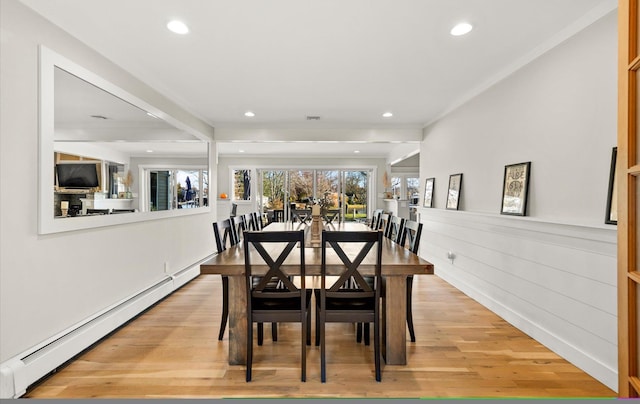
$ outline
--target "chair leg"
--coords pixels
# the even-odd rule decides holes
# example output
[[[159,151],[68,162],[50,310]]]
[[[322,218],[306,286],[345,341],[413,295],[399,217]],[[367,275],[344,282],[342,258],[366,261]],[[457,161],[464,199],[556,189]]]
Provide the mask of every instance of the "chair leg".
[[[306,317],[306,322],[307,320],[306,326],[307,330],[306,331],[306,345],[310,346],[311,344],[311,311],[310,306],[307,310]]]
[[[381,354],[380,349],[381,345],[380,334],[380,323],[378,317],[374,321],[374,353],[375,357],[374,359],[375,365],[376,381],[381,382]]]
[[[370,323],[364,323],[363,329],[364,337],[364,344],[367,346],[371,345],[370,344]]]
[[[248,314],[247,319],[247,325],[248,323],[247,332],[247,351],[246,358],[247,356],[246,369],[246,380],[247,382],[251,381],[252,375],[252,360],[253,328],[252,319],[250,314]]]
[[[325,323],[322,318],[319,323],[320,333],[320,344],[321,366],[321,382],[324,383],[326,382],[326,358],[325,353],[326,355],[325,338]]]
[[[223,301],[222,310],[222,316],[221,320],[219,333],[218,340],[223,340],[225,330],[228,319],[228,313],[229,297],[228,299],[229,280],[227,276],[222,276],[222,297]]]
[[[412,309],[412,290],[413,276],[411,275],[407,277],[406,286],[407,284],[406,297],[406,319],[410,335],[411,343],[416,341],[413,322]]]
[[[319,323],[320,325],[319,311],[317,307],[316,308],[316,318],[315,341],[315,346],[319,346],[320,344],[320,328]]]
[[[308,331],[308,321],[309,319],[307,314],[305,313],[302,320],[301,327],[301,381],[306,383],[306,354],[307,344],[309,340]]]
[[[357,343],[360,343],[362,340],[362,323],[356,323],[356,339]]]
[[[272,336],[272,341],[276,342],[278,337],[277,336],[277,324],[276,322],[272,322],[271,324]]]
[[[263,345],[264,332],[264,328],[263,323],[258,323],[257,327],[258,339],[258,345],[261,346]]]

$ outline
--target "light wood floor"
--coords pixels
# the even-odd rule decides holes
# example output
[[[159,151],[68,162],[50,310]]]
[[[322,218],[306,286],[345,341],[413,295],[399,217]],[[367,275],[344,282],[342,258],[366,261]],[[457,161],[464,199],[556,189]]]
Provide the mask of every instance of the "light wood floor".
[[[307,383],[300,382],[299,324],[280,324],[279,341],[271,342],[269,326],[265,326],[265,344],[261,347],[254,345],[253,382],[245,383],[245,366],[230,366],[227,362],[228,350],[227,335],[223,341],[217,340],[221,308],[221,278],[215,274],[199,277],[30,389],[25,396],[31,398],[159,398],[304,397],[399,397],[412,398],[455,397],[459,398],[502,397],[616,397],[614,392],[512,326],[436,276],[416,276],[414,283],[414,314],[417,342],[408,342],[408,366],[383,366],[381,383],[375,382],[372,347],[356,344],[353,327],[347,324],[329,324],[327,339],[327,384],[320,383],[319,349],[314,346],[308,348]]]

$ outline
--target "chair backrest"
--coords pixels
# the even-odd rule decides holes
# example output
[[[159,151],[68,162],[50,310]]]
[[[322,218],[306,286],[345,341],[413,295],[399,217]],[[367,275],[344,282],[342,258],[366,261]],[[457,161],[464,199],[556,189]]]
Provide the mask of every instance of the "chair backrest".
[[[216,245],[218,253],[219,253],[227,249],[227,243],[232,246],[238,243],[238,240],[233,226],[230,219],[226,219],[221,221],[213,223],[213,227]]]
[[[300,297],[303,305],[305,297],[305,270],[304,247],[304,230],[297,231],[275,231],[271,232],[247,231],[244,237],[245,275],[247,291],[248,311],[252,308],[251,300],[258,298],[283,298]],[[300,288],[292,282],[293,278],[284,272],[281,267],[293,250],[299,250],[299,262]],[[253,281],[253,266],[263,266],[267,265],[268,270],[266,274],[259,274],[257,283]],[[274,279],[278,279],[278,288],[273,287]],[[251,253],[255,250],[259,255]]]
[[[235,216],[230,218],[231,221],[234,228],[235,235],[238,240],[242,240],[243,238],[244,232],[247,230],[244,218],[244,214],[239,216]]]
[[[248,231],[257,231],[257,225],[255,221],[253,213],[250,212],[243,215],[243,218],[245,226],[245,230]]]
[[[376,209],[372,214],[370,225],[370,228],[375,230],[378,229],[378,223],[380,216],[383,212],[383,210],[381,209]]]
[[[377,227],[378,230],[382,230],[384,236],[388,233],[390,222],[390,218],[393,216],[389,213],[384,213],[384,212],[379,215],[379,217]]]
[[[255,226],[255,230],[258,231],[262,230],[264,226],[264,224],[262,220],[262,216],[259,211],[255,211],[250,214],[253,216],[253,221]]]
[[[402,233],[402,237],[398,243],[403,246],[405,246],[411,251],[416,254],[418,253],[419,246],[423,224],[416,221],[410,220],[406,220],[404,226],[404,230]]]
[[[367,298],[374,297],[380,299],[382,242],[383,233],[376,231],[331,231],[323,230],[322,234],[321,261],[321,307],[323,311],[326,298]],[[327,270],[327,250],[333,250],[338,256],[344,265],[344,269],[337,276],[337,280],[328,288],[326,284]],[[374,282],[368,282],[359,270],[360,265],[375,246],[375,266]]]
[[[401,217],[397,216],[391,216],[387,227],[385,236],[390,239],[396,242],[401,241],[402,233],[404,230],[405,223],[405,219]]]
[[[338,223],[342,220],[341,217],[342,217],[340,209],[329,209],[324,213],[323,217],[327,225],[328,224],[333,224],[334,220]]]
[[[294,222],[304,223],[305,224],[310,222],[311,220],[311,209],[303,209],[291,208],[290,213],[291,211],[291,221]]]

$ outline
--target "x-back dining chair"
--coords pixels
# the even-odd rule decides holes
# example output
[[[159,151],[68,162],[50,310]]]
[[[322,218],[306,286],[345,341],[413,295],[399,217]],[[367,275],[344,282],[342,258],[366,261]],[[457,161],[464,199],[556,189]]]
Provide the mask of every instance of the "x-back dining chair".
[[[249,231],[245,233],[244,242],[245,272],[245,281],[247,292],[247,349],[246,382],[251,381],[252,375],[253,349],[253,323],[272,322],[301,322],[301,380],[306,382],[306,349],[310,342],[310,304],[312,291],[305,287],[304,229],[298,231],[285,231],[263,232]],[[292,251],[299,250],[299,264],[300,288],[292,282],[290,274],[285,273],[281,267]],[[259,277],[257,283],[253,278],[253,270],[256,265],[269,267],[267,273]],[[260,257],[256,262],[252,262],[251,250],[257,251]],[[277,288],[273,287],[270,280],[277,279],[282,286]]]
[[[405,223],[405,219],[401,217],[397,216],[390,216],[385,235],[388,238],[396,242],[398,241],[401,235],[404,230]]]
[[[416,221],[408,220],[404,223],[404,228],[397,242],[401,245],[404,246],[414,253],[418,254],[423,224]],[[409,329],[410,337],[412,342],[416,341],[413,322],[412,307],[412,295],[413,275],[408,275],[406,282],[406,309],[407,325]]]
[[[232,246],[236,245],[239,241],[235,232],[235,228],[232,224],[231,219],[227,219],[213,223],[213,228],[217,251],[219,253],[227,249],[227,245]],[[227,276],[222,275],[222,315],[219,332],[218,340],[222,340],[224,335],[225,330],[228,319],[229,307],[229,280]]]
[[[349,323],[374,323],[374,350],[375,376],[377,381],[381,381],[380,356],[381,352],[380,317],[381,269],[382,241],[383,233],[376,231],[331,231],[323,230],[322,235],[321,260],[321,288],[314,291],[316,299],[316,345],[320,344],[321,366],[321,381],[326,383],[326,323],[336,322]],[[337,280],[331,285],[326,285],[327,271],[327,250],[332,250],[340,259],[345,268],[337,275]],[[375,269],[374,282],[370,283],[366,281],[360,272],[359,268],[362,262],[369,253],[375,254]]]

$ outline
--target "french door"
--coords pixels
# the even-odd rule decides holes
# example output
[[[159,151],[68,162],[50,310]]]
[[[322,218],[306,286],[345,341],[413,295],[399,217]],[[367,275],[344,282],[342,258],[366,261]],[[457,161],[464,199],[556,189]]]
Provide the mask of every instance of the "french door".
[[[356,220],[365,219],[368,215],[371,197],[370,180],[373,170],[337,170],[315,169],[289,169],[285,170],[273,169],[258,169],[258,197],[259,209],[269,216],[275,211],[281,211],[286,221],[291,218],[291,209],[299,209],[307,207],[320,200],[330,209],[340,209],[342,213],[341,220]]]

